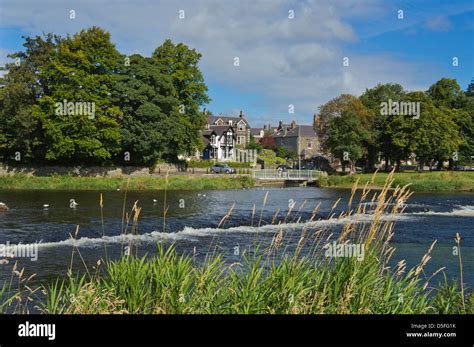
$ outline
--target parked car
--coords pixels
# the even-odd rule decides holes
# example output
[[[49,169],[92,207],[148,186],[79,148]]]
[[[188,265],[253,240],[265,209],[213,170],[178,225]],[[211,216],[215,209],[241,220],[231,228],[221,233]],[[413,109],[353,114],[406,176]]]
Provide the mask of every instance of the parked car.
[[[236,170],[232,168],[227,164],[213,164],[211,168],[211,173],[226,173],[230,174],[232,173],[236,173]]]

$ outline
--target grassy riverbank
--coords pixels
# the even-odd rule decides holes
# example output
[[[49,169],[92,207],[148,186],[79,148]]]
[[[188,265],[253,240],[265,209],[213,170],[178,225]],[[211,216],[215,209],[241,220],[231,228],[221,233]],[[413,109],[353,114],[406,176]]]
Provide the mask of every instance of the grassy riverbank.
[[[410,184],[410,189],[414,191],[469,191],[474,192],[474,171],[443,171],[439,172],[425,172],[421,173],[413,172],[403,172],[394,174],[394,184],[402,186]],[[359,185],[362,186],[367,182],[371,182],[374,174],[357,174],[355,175],[341,176],[331,175],[321,180],[321,186],[326,187],[349,188],[359,179]],[[387,177],[388,173],[378,173],[370,185],[373,187],[382,187]]]
[[[123,190],[127,188],[130,190],[161,190],[166,188],[170,190],[236,189],[253,187],[254,183],[250,177],[246,176],[214,175],[215,176],[192,175],[180,175],[165,177],[161,176],[143,177],[83,177],[65,176],[33,177],[24,175],[0,176],[0,189],[35,189],[68,190],[115,190],[119,189]]]
[[[396,215],[403,212],[403,204],[412,193],[404,188],[388,192],[393,183],[389,175],[383,190],[374,193],[364,189],[358,206],[352,206],[352,196],[346,212],[338,216],[331,216],[330,220],[348,219],[340,234],[334,235],[329,223],[317,224],[317,206],[299,234],[278,227],[288,219],[290,212],[281,220],[273,219],[275,230],[271,243],[250,246],[236,254],[239,258],[230,265],[224,261],[223,254],[227,251],[220,246],[219,237],[225,237],[225,232],[216,229],[214,250],[210,246],[204,263],[197,262],[194,253],[180,254],[171,246],[158,245],[158,254],[148,257],[137,257],[134,251],[114,260],[103,259],[81,276],[73,275],[78,269],[70,269],[64,277],[32,289],[25,272],[14,265],[10,287],[0,289],[0,313],[9,310],[20,313],[28,312],[28,307],[39,292],[44,294],[37,305],[42,313],[62,314],[132,313],[137,314],[379,314],[474,313],[474,294],[463,284],[461,251],[459,252],[459,280],[454,282],[444,276],[444,267],[431,274],[425,270],[437,241],[429,247],[417,265],[408,268],[405,261],[390,265],[390,258],[394,251],[391,241],[393,234],[393,221]],[[131,233],[137,232],[141,208],[135,204],[130,214],[131,226],[122,232],[128,238],[128,250],[139,247]],[[368,223],[354,223],[364,215],[367,201],[375,202],[376,206]],[[337,245],[356,246],[359,250],[357,255],[328,249]],[[73,255],[82,259],[80,247],[73,247]],[[461,237],[456,235],[456,247],[461,250]],[[286,249],[297,240],[297,247],[290,252]],[[12,288],[17,292],[10,296]],[[226,218],[232,213],[230,208]],[[232,247],[228,252],[236,252]]]

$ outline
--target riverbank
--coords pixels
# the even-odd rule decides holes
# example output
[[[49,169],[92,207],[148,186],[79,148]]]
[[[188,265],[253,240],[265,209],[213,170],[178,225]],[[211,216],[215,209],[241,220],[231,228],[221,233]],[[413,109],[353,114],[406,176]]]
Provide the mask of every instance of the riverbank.
[[[164,205],[154,204],[152,199],[162,200],[163,196],[154,191],[130,192],[125,199],[122,193],[110,191],[101,200],[96,190],[69,195],[62,191],[12,191],[2,194],[14,207],[0,218],[0,245],[9,242],[12,253],[27,232],[30,240],[43,241],[21,244],[32,251],[37,244],[37,261],[0,259],[0,313],[106,314],[111,313],[156,314],[160,313],[193,314],[353,314],[474,313],[474,297],[472,290],[472,240],[461,238],[472,223],[472,218],[450,215],[452,222],[446,223],[412,214],[407,216],[405,205],[411,192],[404,188],[388,193],[390,187],[388,183],[384,190],[363,196],[356,207],[352,203],[354,196],[342,196],[336,191],[275,190],[271,192],[240,190],[227,193],[211,191],[201,195],[191,191],[167,194],[166,219],[159,219]],[[447,195],[440,199],[418,200],[413,205],[423,212],[425,206],[439,206],[444,200],[452,206],[466,206],[470,199],[452,201]],[[402,258],[393,252],[406,239],[412,245]],[[294,209],[288,207],[288,198],[298,201],[313,200]],[[78,209],[70,209],[67,204],[70,196],[79,200]],[[425,235],[416,228],[419,220],[423,229],[436,228]],[[456,235],[456,248],[461,251],[454,257],[452,253],[453,239]],[[179,207],[177,198],[186,201],[186,208]],[[392,243],[393,231],[397,234],[397,244]],[[450,230],[453,224],[460,235]],[[51,207],[41,208],[46,201]]]
[[[40,283],[29,283],[31,270],[26,273],[14,264],[7,277],[16,276],[0,288],[0,313],[22,313],[34,308],[45,314],[304,314],[472,314],[474,310],[474,295],[463,280],[450,279],[444,266],[433,272],[427,268],[435,256],[436,241],[426,245],[424,256],[411,265],[405,259],[393,264],[392,223],[403,210],[402,205],[411,193],[408,189],[400,189],[388,195],[388,184],[378,193],[373,214],[365,214],[365,204],[371,200],[370,195],[352,210],[350,203],[346,212],[333,214],[321,225],[308,226],[308,222],[315,222],[313,214],[305,223],[289,211],[286,215],[276,216],[263,234],[267,239],[256,237],[253,218],[249,223],[251,243],[225,243],[229,238],[229,229],[216,228],[210,245],[199,244],[191,251],[189,244],[178,252],[179,242],[166,245],[159,242],[155,253],[143,256],[137,251],[145,246],[139,239],[138,226],[142,208],[134,204],[129,216],[132,223],[124,228],[116,245],[120,247],[119,256],[113,257],[113,242],[103,243],[105,257],[101,257],[97,246],[91,250],[96,261],[86,263],[87,247],[82,243],[93,239],[74,234],[72,254],[81,259],[75,266],[63,267],[64,275],[55,278],[51,276]],[[455,260],[460,272],[467,257],[461,258],[461,251]],[[326,227],[338,222],[344,223],[338,233]],[[461,250],[461,236],[456,233],[456,248]],[[288,217],[293,220],[291,229],[283,227]],[[369,215],[368,224],[353,223]],[[238,210],[228,210],[227,219]],[[296,234],[295,225],[300,225],[301,234]],[[264,208],[272,201],[265,196]],[[345,222],[343,216],[353,216]],[[103,230],[110,230],[103,223]],[[118,238],[109,236],[109,241]],[[230,252],[232,258],[226,258]]]
[[[440,172],[425,172],[421,173],[415,172],[403,172],[394,174],[394,186],[398,185],[403,186],[409,184],[412,191],[467,191],[474,192],[474,172],[464,171],[442,171]],[[378,173],[372,183],[373,174],[358,174],[349,176],[338,176],[334,175],[322,178],[320,182],[321,187],[350,188],[359,178],[359,186],[363,186],[369,181],[371,188],[378,188],[383,187],[388,174],[386,173]]]
[[[119,189],[140,190],[164,190],[165,188],[169,190],[202,190],[225,189],[234,189],[249,188],[254,186],[254,181],[250,176],[224,175],[176,175],[167,177],[163,176],[133,177],[86,177],[62,176],[36,177],[19,174],[17,175],[0,177],[0,190],[28,189],[39,190],[115,190]]]
[[[109,190],[126,189],[128,184],[128,190],[161,190],[165,189],[172,190],[200,190],[253,188],[256,184],[255,180],[246,175],[220,175],[190,174],[170,175],[166,181],[166,176],[132,176],[110,177],[82,177],[66,175],[40,176],[40,177],[23,174],[17,174],[10,176],[0,176],[0,190],[28,189],[61,190]],[[474,192],[474,172],[444,171],[440,172],[428,172],[420,173],[412,172],[394,173],[394,185],[403,186],[409,184],[412,191],[433,191],[452,192],[459,191]],[[370,182],[370,188],[375,189],[383,187],[387,177],[388,173],[378,173],[372,182],[373,174],[358,174],[349,176],[339,176],[333,175],[321,178],[319,185],[326,188],[351,188],[358,178],[360,187],[364,186],[366,182]]]

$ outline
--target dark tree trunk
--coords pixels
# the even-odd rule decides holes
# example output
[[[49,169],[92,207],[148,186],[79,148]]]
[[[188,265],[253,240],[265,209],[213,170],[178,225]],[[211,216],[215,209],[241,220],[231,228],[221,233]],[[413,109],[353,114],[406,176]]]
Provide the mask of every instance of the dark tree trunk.
[[[439,159],[437,165],[437,170],[441,170],[443,167],[443,160]]]
[[[418,170],[419,172],[423,172],[424,164],[425,164],[424,162],[420,162],[418,166]]]

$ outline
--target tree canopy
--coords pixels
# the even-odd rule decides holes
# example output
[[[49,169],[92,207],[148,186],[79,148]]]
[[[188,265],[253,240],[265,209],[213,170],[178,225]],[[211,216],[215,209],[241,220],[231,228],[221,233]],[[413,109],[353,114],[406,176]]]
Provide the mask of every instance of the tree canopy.
[[[200,147],[200,133],[206,117],[199,108],[209,102],[206,85],[198,66],[201,54],[181,43],[175,45],[168,39],[148,57],[137,55],[129,57],[121,54],[110,40],[110,34],[98,27],[93,27],[70,36],[62,37],[52,34],[31,38],[25,36],[24,51],[9,55],[16,62],[5,65],[7,72],[0,82],[0,159],[4,161],[18,160],[15,154],[20,152],[21,162],[29,162],[63,164],[101,164],[109,162],[153,165],[158,160],[176,160],[180,154],[187,154]]]

